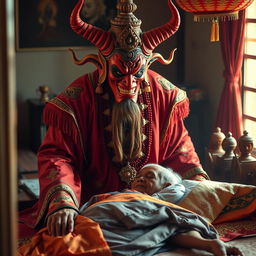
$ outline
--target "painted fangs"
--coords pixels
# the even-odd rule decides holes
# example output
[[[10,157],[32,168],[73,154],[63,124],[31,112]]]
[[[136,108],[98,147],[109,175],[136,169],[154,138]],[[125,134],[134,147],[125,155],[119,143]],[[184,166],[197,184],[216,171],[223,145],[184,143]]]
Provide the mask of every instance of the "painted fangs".
[[[118,87],[120,93],[123,94],[134,94],[136,90],[136,88],[130,89],[132,90],[127,90],[120,87]]]

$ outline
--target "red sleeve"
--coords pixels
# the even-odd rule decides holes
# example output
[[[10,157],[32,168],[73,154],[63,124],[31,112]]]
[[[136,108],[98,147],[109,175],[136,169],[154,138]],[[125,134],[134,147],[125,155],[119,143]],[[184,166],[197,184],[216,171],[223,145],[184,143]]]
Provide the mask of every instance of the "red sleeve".
[[[177,115],[175,118],[172,118],[167,131],[165,138],[162,143],[160,147],[160,158],[162,161],[160,164],[167,166],[173,169],[180,174],[183,178],[200,180],[205,179],[210,179],[206,173],[202,168],[199,158],[196,152],[193,144],[187,130],[184,125],[183,118]]]
[[[81,180],[79,174],[78,158],[80,154],[76,153],[80,151],[79,146],[75,144],[70,136],[61,132],[57,127],[49,126],[47,133],[38,153],[38,165],[39,171],[40,191],[39,206],[41,209],[41,215],[49,214],[61,208],[69,207],[77,210],[79,207],[81,184]]]

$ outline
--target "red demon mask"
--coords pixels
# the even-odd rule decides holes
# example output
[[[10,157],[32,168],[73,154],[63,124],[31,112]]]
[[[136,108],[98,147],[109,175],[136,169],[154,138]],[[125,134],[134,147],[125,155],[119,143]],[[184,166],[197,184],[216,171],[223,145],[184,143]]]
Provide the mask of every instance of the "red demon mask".
[[[113,92],[116,101],[120,102],[125,99],[129,98],[136,102],[139,90],[143,80],[148,80],[146,75],[148,67],[157,60],[164,64],[168,64],[172,61],[174,51],[172,51],[170,57],[166,60],[159,54],[152,52],[159,44],[173,35],[178,30],[180,23],[180,17],[178,11],[171,0],[167,0],[172,15],[169,21],[161,27],[158,27],[147,32],[142,33],[140,27],[141,21],[136,18],[133,13],[137,8],[132,0],[118,0],[117,6],[118,16],[111,20],[111,27],[109,31],[105,31],[97,27],[82,21],[80,17],[80,12],[85,0],[79,0],[71,14],[70,21],[72,29],[78,34],[92,43],[99,48],[99,55],[93,54],[86,56],[81,60],[77,59],[73,51],[73,57],[76,64],[81,65],[92,61],[97,67],[99,71],[99,78],[98,85],[96,92],[101,93],[101,85],[107,79],[109,85]]]

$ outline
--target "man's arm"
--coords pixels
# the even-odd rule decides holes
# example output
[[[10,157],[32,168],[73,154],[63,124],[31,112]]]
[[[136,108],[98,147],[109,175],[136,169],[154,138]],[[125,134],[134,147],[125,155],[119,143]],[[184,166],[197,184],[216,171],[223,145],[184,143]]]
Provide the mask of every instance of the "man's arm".
[[[82,161],[78,159],[79,155],[79,146],[74,143],[71,137],[65,134],[55,127],[49,126],[47,133],[38,153],[39,180],[40,182],[40,197],[39,199],[40,215],[45,216],[50,234],[55,235],[60,235],[73,230],[74,219],[78,211],[80,197],[81,183],[79,172],[79,162]]]
[[[181,178],[198,180],[209,179],[208,175],[203,169],[200,163],[199,157],[195,151],[195,149],[187,130],[184,125],[183,119],[180,116],[176,121],[171,123],[164,141],[161,143],[160,158],[162,160],[161,165],[168,166],[172,168],[183,177]]]

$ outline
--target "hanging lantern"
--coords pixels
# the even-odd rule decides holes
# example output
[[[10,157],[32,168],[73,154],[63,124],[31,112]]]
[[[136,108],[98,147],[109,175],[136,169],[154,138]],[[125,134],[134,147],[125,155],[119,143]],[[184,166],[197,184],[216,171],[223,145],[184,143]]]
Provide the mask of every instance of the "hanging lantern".
[[[219,41],[219,21],[230,20],[237,20],[239,16],[239,11],[244,9],[248,7],[253,1],[253,0],[197,0],[176,0],[176,2],[180,8],[187,12],[193,13],[195,22],[203,21],[207,21],[212,22],[211,37],[210,41]]]

